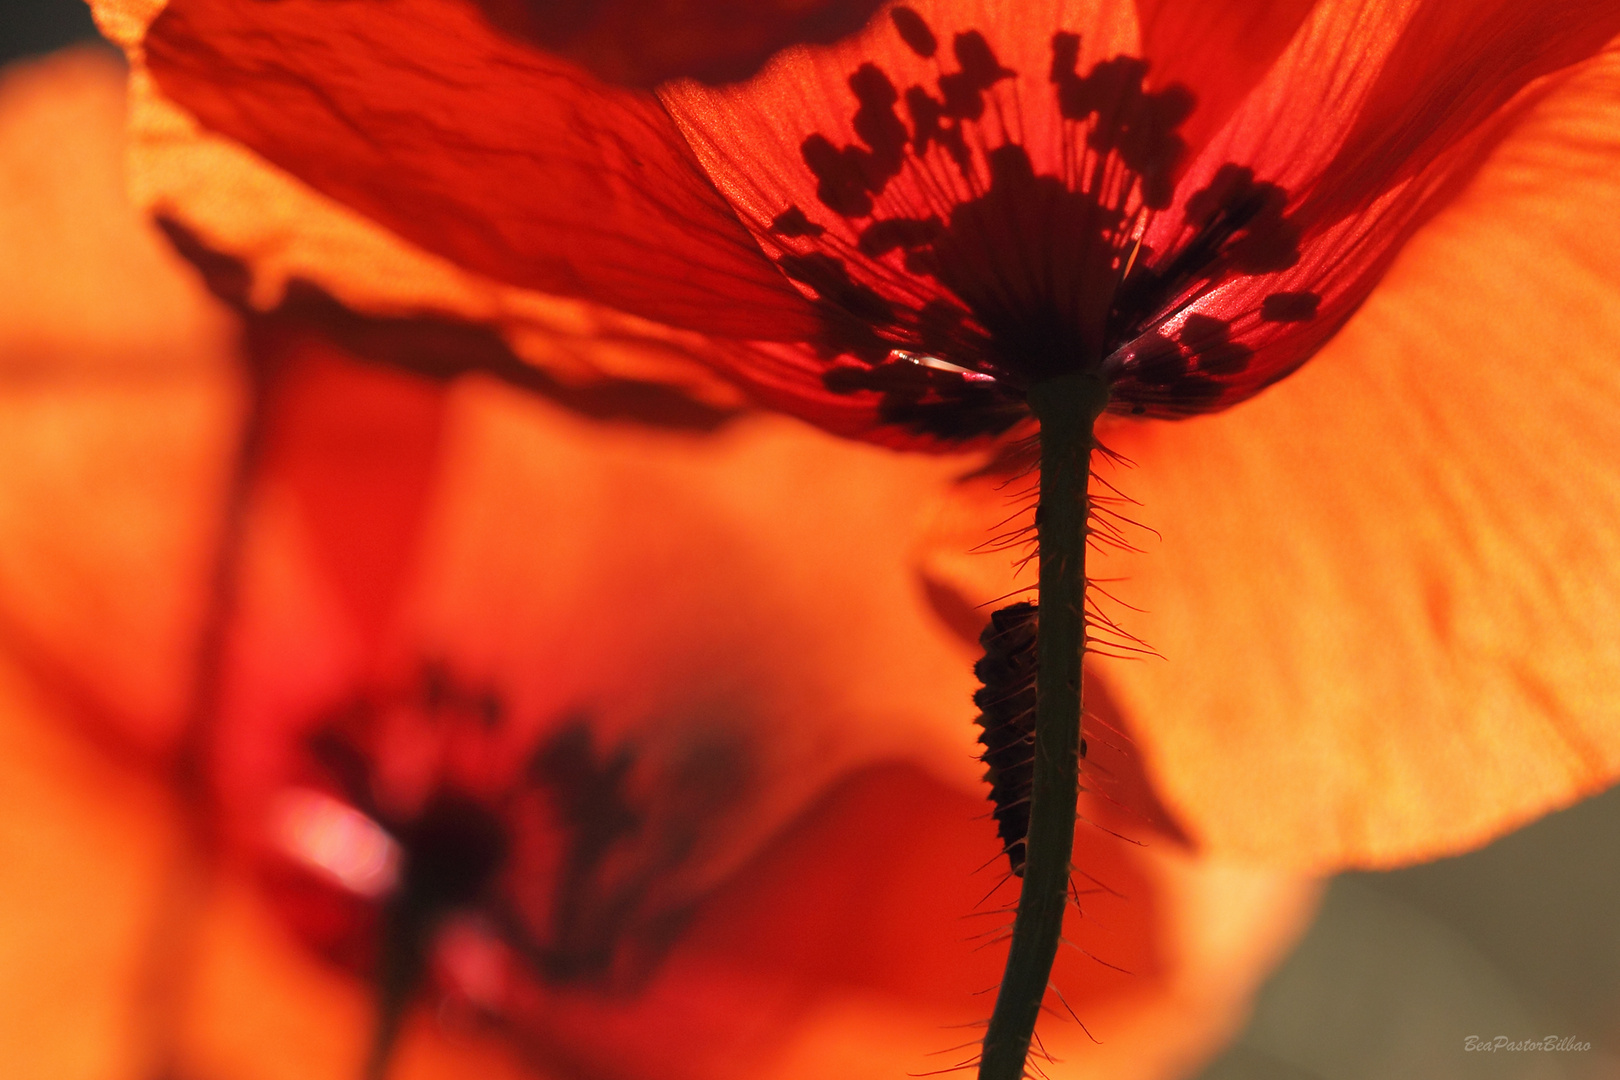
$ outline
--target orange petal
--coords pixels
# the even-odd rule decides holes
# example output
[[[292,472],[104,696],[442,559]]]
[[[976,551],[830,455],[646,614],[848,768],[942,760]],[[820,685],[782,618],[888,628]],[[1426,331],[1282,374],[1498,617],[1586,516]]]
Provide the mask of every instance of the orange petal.
[[[174,954],[170,966],[154,969],[153,960],[164,956],[164,904],[176,896],[168,883],[183,858],[184,834],[174,799],[146,773],[112,763],[72,732],[50,699],[33,694],[7,655],[0,667],[0,821],[0,859],[6,867],[0,912],[0,1036],[7,1048],[7,1073],[22,1080],[135,1080],[152,1075],[154,1056],[178,1049],[181,1064],[199,1073],[290,1080],[357,1076],[368,1030],[369,1001],[366,989],[301,953],[239,878],[198,894],[185,914],[200,947]],[[469,1032],[445,1033],[427,1022],[409,1027],[395,1074],[398,1080],[476,1076],[513,1080],[532,1075],[501,1042]],[[175,1046],[152,1024],[151,979],[158,974],[179,978],[184,1009]]]
[[[1253,402],[1221,416],[1175,424],[1113,424],[1101,438],[1136,464],[1104,476],[1143,505],[1127,513],[1161,535],[1135,534],[1146,554],[1104,553],[1090,568],[1129,609],[1115,618],[1167,658],[1096,664],[1137,731],[1158,789],[1193,839],[1217,851],[1304,866],[1387,865],[1459,851],[1609,784],[1620,774],[1620,739],[1611,718],[1620,665],[1620,477],[1613,465],[1620,397],[1612,356],[1620,335],[1613,251],[1620,238],[1610,207],[1620,198],[1620,56],[1610,49],[1536,107],[1453,205],[1416,238],[1360,314],[1318,359]],[[1011,586],[983,562],[935,561],[933,574],[984,597]]]
[[[9,253],[0,269],[0,455],[7,463],[0,491],[0,634],[9,649],[29,655],[90,711],[118,717],[149,746],[184,710],[221,503],[235,446],[238,387],[230,359],[230,321],[147,224],[137,222],[124,197],[118,148],[122,121],[122,70],[100,50],[85,50],[7,69],[0,89],[0,244]]]

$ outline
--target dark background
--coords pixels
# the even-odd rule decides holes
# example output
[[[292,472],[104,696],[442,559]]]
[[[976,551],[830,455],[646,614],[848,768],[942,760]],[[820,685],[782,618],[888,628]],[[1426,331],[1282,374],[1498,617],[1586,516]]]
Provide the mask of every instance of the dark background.
[[[1390,873],[1344,874],[1332,883],[1316,924],[1258,997],[1252,1020],[1238,1042],[1204,1072],[1199,1080],[1603,1080],[1620,1076],[1620,922],[1614,909],[1620,883],[1620,789],[1548,818],[1470,855]],[[0,64],[97,37],[86,7],[77,0],[0,0]],[[1589,1051],[1467,1052],[1463,1044],[1468,1035],[1519,1041],[1554,1036],[1591,1044]]]
[[[51,51],[77,41],[94,40],[97,36],[87,5],[77,0],[0,0],[0,63]]]

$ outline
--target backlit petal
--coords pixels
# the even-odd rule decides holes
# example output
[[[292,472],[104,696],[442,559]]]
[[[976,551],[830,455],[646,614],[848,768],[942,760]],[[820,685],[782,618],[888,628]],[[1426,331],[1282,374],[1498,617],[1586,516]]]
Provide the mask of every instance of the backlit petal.
[[[215,290],[244,306],[263,311],[283,304],[288,291],[313,286],[355,312],[483,324],[487,340],[449,350],[474,366],[531,366],[535,379],[567,390],[623,380],[662,385],[721,408],[735,406],[739,391],[695,358],[716,348],[712,339],[584,301],[540,293],[493,280],[419,248],[370,219],[321,194],[233,140],[209,132],[159,91],[141,60],[140,42],[161,5],[140,0],[98,1],[95,9],[103,32],[123,46],[131,58],[129,117],[131,189],[137,204],[188,234],[181,247],[195,259],[199,248],[232,261],[232,282],[212,281]]]
[[[758,834],[833,777],[874,758],[903,754],[974,782],[970,725],[939,720],[962,715],[972,691],[971,653],[934,622],[901,572],[918,515],[961,463],[893,455],[837,441],[784,420],[744,419],[712,435],[619,424],[608,428],[482,379],[455,386],[436,454],[416,475],[430,487],[415,531],[365,528],[336,494],[348,482],[364,488],[367,456],[326,456],[333,498],[312,498],[309,475],[272,447],[256,508],[240,626],[240,712],[224,737],[245,749],[221,751],[229,790],[246,790],[286,775],[264,765],[265,740],[290,741],[353,685],[411,678],[424,662],[452,662],[461,678],[496,685],[529,739],[587,708],[611,734],[706,718],[723,731],[771,724],[771,761],[807,759],[766,786],[772,796],[748,828]],[[407,376],[355,367],[315,338],[284,336],[288,392],[273,422],[302,444],[323,445],[350,428],[343,418],[377,412],[406,393]],[[378,575],[377,562],[409,568],[382,611],[352,598]],[[390,628],[380,639],[365,629],[369,622]]]
[[[1289,219],[1300,234],[1298,262],[1282,272],[1232,280],[1194,307],[1232,325],[1232,336],[1255,353],[1217,403],[1230,404],[1285,375],[1323,345],[1370,292],[1408,237],[1453,196],[1494,144],[1540,96],[1552,91],[1574,63],[1590,55],[1620,29],[1620,8],[1573,0],[1555,12],[1528,13],[1513,3],[1461,6],[1443,3],[1330,3],[1317,6],[1273,68],[1189,169],[1185,184],[1208,183],[1228,161],[1241,162],[1291,193]],[[1310,317],[1290,313],[1295,301],[1308,301]]]
[[[687,83],[661,92],[704,164],[787,274],[813,294],[822,328],[791,358],[778,346],[765,366],[742,352],[715,361],[764,369],[738,372],[771,402],[841,431],[837,402],[875,412],[868,425],[961,439],[1007,424],[992,387],[940,388],[919,406],[916,372],[892,361],[893,353],[932,355],[1007,385],[1008,398],[1066,364],[1107,370],[1114,411],[1174,416],[1226,408],[1289,373],[1325,342],[1365,298],[1411,231],[1441,206],[1544,84],[1620,29],[1613,5],[1573,2],[1546,20],[1505,4],[1467,13],[1450,4],[1389,4],[1142,6],[1142,30],[1113,4],[1053,4],[1000,19],[992,8],[965,4],[905,5],[838,47],[791,51],[749,84],[712,90]],[[1219,42],[1242,40],[1229,65]]]
[[[1137,0],[1142,56],[1150,63],[1150,83],[1158,90],[1178,82],[1199,89],[1199,106],[1181,130],[1191,148],[1203,146],[1271,67],[1318,0],[1224,0],[1215,3],[1196,0]]]
[[[488,275],[733,339],[697,345],[711,365],[768,403],[841,433],[919,447],[978,439],[1016,424],[1023,384],[1056,363],[1109,363],[1116,411],[1175,416],[1226,408],[1289,373],[1328,340],[1372,288],[1410,232],[1440,207],[1544,84],[1620,28],[1613,5],[1581,0],[1532,16],[1505,2],[1463,11],[1445,3],[1055,3],[1009,15],[994,4],[902,4],[835,49],[793,49],[750,84],[711,92],[693,84],[663,90],[665,104],[743,223],[808,297],[813,310],[761,261],[648,100],[583,84],[534,52],[509,53],[460,9],[426,1],[414,21],[436,27],[437,39],[411,54],[411,26],[382,42],[352,5],[322,5],[321,17],[345,28],[334,45],[302,40],[286,5],[217,11],[205,0],[183,0],[162,19],[148,51],[163,82],[210,126],[251,144],[328,192],[413,239]],[[635,183],[582,183],[568,222],[532,196],[619,160],[542,109],[508,120],[453,74],[479,48],[506,59],[500,70],[558,109],[590,109],[597,125],[640,148]],[[1141,196],[1119,195],[1076,153],[1088,108],[1121,159],[1108,169],[1138,178]],[[400,122],[389,96],[409,86],[445,110],[436,127]],[[948,368],[921,374],[891,356],[934,355],[991,381],[969,385]],[[278,51],[262,65],[248,47],[208,54],[247,28]],[[594,40],[597,24],[556,13],[556,30]],[[595,13],[621,31],[643,13],[633,5]],[[537,185],[506,160],[515,154],[555,182]],[[354,147],[354,126],[389,148]],[[941,155],[950,139],[962,181]]]
[[[1146,554],[1102,553],[1092,570],[1112,595],[1143,610],[1108,609],[1166,659],[1099,662],[1098,670],[1137,729],[1152,778],[1193,841],[1249,857],[1311,865],[1387,865],[1461,850],[1611,783],[1620,772],[1613,689],[1620,677],[1620,484],[1609,448],[1620,442],[1614,343],[1620,340],[1613,212],[1620,199],[1620,59],[1610,50],[1537,105],[1452,206],[1417,236],[1368,305],[1315,362],[1239,410],[1173,425],[1112,424],[1101,437],[1136,466],[1104,470],[1104,478],[1143,505],[1121,509],[1159,534],[1127,531]],[[932,560],[933,574],[985,599],[1012,586],[980,555],[974,563]],[[992,495],[984,514],[1006,504]]]
[[[457,0],[424,0],[380,6],[362,2],[235,5],[183,0],[166,8],[145,39],[146,59],[163,90],[211,128],[236,139],[408,239],[483,274],[545,292],[593,299],[679,327],[749,338],[789,337],[804,321],[803,302],[757,250],[692,163],[679,136],[649,94],[606,87],[566,62],[505,40]]]

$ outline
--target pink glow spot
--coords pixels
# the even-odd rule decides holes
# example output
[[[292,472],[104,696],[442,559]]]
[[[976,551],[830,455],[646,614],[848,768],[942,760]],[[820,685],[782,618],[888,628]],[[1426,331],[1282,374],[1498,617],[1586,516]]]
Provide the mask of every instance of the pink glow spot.
[[[272,831],[277,847],[299,864],[352,893],[372,900],[390,893],[399,883],[402,857],[400,845],[373,819],[351,806],[325,794],[305,788],[293,788],[281,793],[272,812]]]

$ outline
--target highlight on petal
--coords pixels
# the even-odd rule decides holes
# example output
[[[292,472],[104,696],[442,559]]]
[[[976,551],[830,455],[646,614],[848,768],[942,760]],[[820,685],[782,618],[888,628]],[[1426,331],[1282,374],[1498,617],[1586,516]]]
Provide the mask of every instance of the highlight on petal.
[[[1316,361],[1237,412],[1173,425],[1113,424],[1100,438],[1135,465],[1105,472],[1109,482],[1135,501],[1142,556],[1103,551],[1096,565],[1124,626],[1168,659],[1098,663],[1097,672],[1134,728],[1155,786],[1194,842],[1217,853],[1310,867],[1394,865],[1463,850],[1614,782],[1620,762],[1612,715],[1620,662],[1620,484],[1609,448],[1620,441],[1614,343],[1620,340],[1612,216],[1591,211],[1620,201],[1619,55],[1611,48],[1537,103],[1450,207],[1414,239],[1366,307]],[[929,561],[935,579],[953,582],[971,603],[1013,587],[991,556],[974,563]],[[975,498],[986,520],[1006,499],[987,490]]]
[[[160,14],[143,41],[145,60],[162,91],[215,131],[228,135],[409,240],[480,273],[545,293],[595,300],[675,327],[742,338],[789,339],[807,322],[804,302],[760,252],[692,161],[680,136],[651,94],[601,85],[565,61],[502,39],[460,0],[416,0],[379,6],[359,0],[240,5],[178,0]]]
[[[553,3],[542,0],[477,0],[494,25],[535,42],[547,50],[573,60],[609,82],[648,87],[675,77],[690,76],[708,82],[724,82],[749,77],[775,51],[798,42],[828,43],[859,28],[878,6],[881,0],[710,0],[623,0]]]
[[[125,199],[119,156],[123,76],[120,66],[100,49],[84,49],[8,68],[0,78],[0,276],[0,458],[6,462],[0,490],[0,641],[88,708],[117,714],[123,735],[150,751],[171,735],[190,689],[191,661],[242,406],[229,319],[148,224],[138,221]]]

